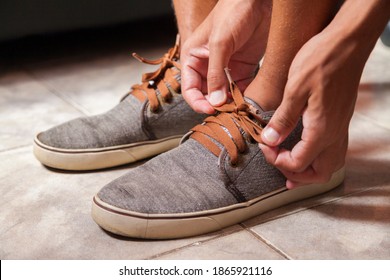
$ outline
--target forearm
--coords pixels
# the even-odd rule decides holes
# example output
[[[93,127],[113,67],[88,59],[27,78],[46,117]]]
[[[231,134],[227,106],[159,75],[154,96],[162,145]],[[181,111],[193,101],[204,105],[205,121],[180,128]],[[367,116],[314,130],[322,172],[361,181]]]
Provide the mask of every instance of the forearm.
[[[347,0],[336,15],[332,21],[324,31],[337,34],[336,38],[344,42],[355,43],[358,50],[368,56],[385,27],[386,24],[390,18],[390,0]]]

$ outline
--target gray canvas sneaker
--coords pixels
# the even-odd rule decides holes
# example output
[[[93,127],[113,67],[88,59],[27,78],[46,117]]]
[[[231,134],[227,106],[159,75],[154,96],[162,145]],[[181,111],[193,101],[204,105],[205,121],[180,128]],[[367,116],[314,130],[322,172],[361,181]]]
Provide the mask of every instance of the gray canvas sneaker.
[[[219,114],[206,118],[203,123],[194,127],[189,134],[184,137],[180,146],[155,158],[136,168],[102,188],[93,198],[92,215],[96,223],[106,230],[121,235],[138,238],[153,239],[166,239],[187,237],[212,232],[245,220],[277,207],[331,190],[340,184],[344,177],[344,167],[337,171],[328,182],[321,184],[312,184],[289,190],[285,186],[286,179],[279,170],[267,163],[258,145],[262,128],[272,116],[272,112],[264,112],[256,103],[249,99],[244,99],[233,83],[231,90],[234,101],[229,104],[216,108]],[[303,125],[299,125],[281,146],[289,149],[300,140]]]
[[[179,45],[177,40],[176,45],[167,52],[162,58],[152,61],[147,60],[135,54],[136,58],[143,62],[154,65],[161,65],[154,73],[147,73],[143,75],[142,84],[132,86],[131,90],[116,107],[103,114],[75,119],[40,133],[35,137],[34,146],[34,154],[41,163],[50,167],[67,170],[89,170],[105,168],[133,162],[159,154],[175,147],[179,144],[181,138],[189,129],[203,120],[204,116],[196,113],[188,106],[180,93],[180,66],[178,62]]]

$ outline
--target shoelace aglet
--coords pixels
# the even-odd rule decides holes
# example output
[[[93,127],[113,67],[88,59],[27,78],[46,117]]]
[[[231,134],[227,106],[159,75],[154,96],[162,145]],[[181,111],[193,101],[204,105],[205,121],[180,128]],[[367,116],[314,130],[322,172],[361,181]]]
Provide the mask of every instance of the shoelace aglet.
[[[176,39],[175,46],[180,46],[180,34],[177,34]]]
[[[234,83],[234,82],[230,74],[230,69],[226,67],[225,66],[224,70],[228,80],[230,84]]]
[[[139,62],[144,63],[146,62],[146,59],[145,59],[136,53],[134,51],[132,54],[133,57],[139,61]]]
[[[132,56],[139,61],[139,62],[148,64],[152,65],[156,65],[162,63],[162,58],[161,58],[154,60],[150,60],[143,57],[134,52],[133,54],[132,52]]]

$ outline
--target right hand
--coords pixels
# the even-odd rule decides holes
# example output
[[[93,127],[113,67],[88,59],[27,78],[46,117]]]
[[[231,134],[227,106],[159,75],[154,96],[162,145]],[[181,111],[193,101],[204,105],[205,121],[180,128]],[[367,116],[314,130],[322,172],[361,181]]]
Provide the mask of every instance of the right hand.
[[[210,114],[215,112],[213,106],[221,106],[228,100],[228,88],[224,68],[229,68],[232,77],[236,82],[241,91],[245,90],[254,77],[260,60],[264,53],[268,34],[271,7],[270,0],[261,1],[253,0],[244,1],[228,0],[220,0],[210,14],[184,44],[181,53],[182,75],[182,89],[183,97],[196,112]]]
[[[287,187],[292,188],[306,184],[327,182],[335,171],[339,170],[344,165],[348,142],[348,128],[353,113],[360,78],[369,53],[366,48],[345,36],[341,36],[329,28],[310,39],[299,51],[292,62],[282,102],[262,133],[263,142],[260,146],[267,161],[278,168],[287,178]],[[301,140],[290,150],[278,147],[286,138],[295,127],[301,116],[302,117],[303,129]]]

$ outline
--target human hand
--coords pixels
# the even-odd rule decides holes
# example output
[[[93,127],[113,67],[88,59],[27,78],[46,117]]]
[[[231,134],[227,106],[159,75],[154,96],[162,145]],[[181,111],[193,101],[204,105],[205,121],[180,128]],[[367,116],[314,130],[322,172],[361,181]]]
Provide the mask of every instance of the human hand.
[[[215,112],[213,106],[219,106],[225,103],[228,97],[227,92],[227,83],[224,68],[228,67],[232,76],[239,88],[243,91],[253,78],[264,51],[269,28],[260,23],[267,22],[264,17],[270,17],[270,0],[259,1],[253,0],[248,1],[220,0],[210,14],[185,43],[181,51],[182,77],[182,93],[184,98],[196,112],[211,114]]]
[[[276,166],[287,178],[286,187],[291,188],[306,184],[328,181],[333,173],[344,165],[348,142],[348,129],[350,120],[352,116],[357,95],[357,90],[364,65],[369,54],[361,50],[353,39],[347,39],[339,34],[335,34],[326,30],[311,39],[303,46],[294,59],[291,66],[282,102],[267,126],[262,133],[263,142],[260,146],[268,162]],[[301,116],[303,124],[303,131],[301,139],[290,151],[278,147],[295,127]]]

